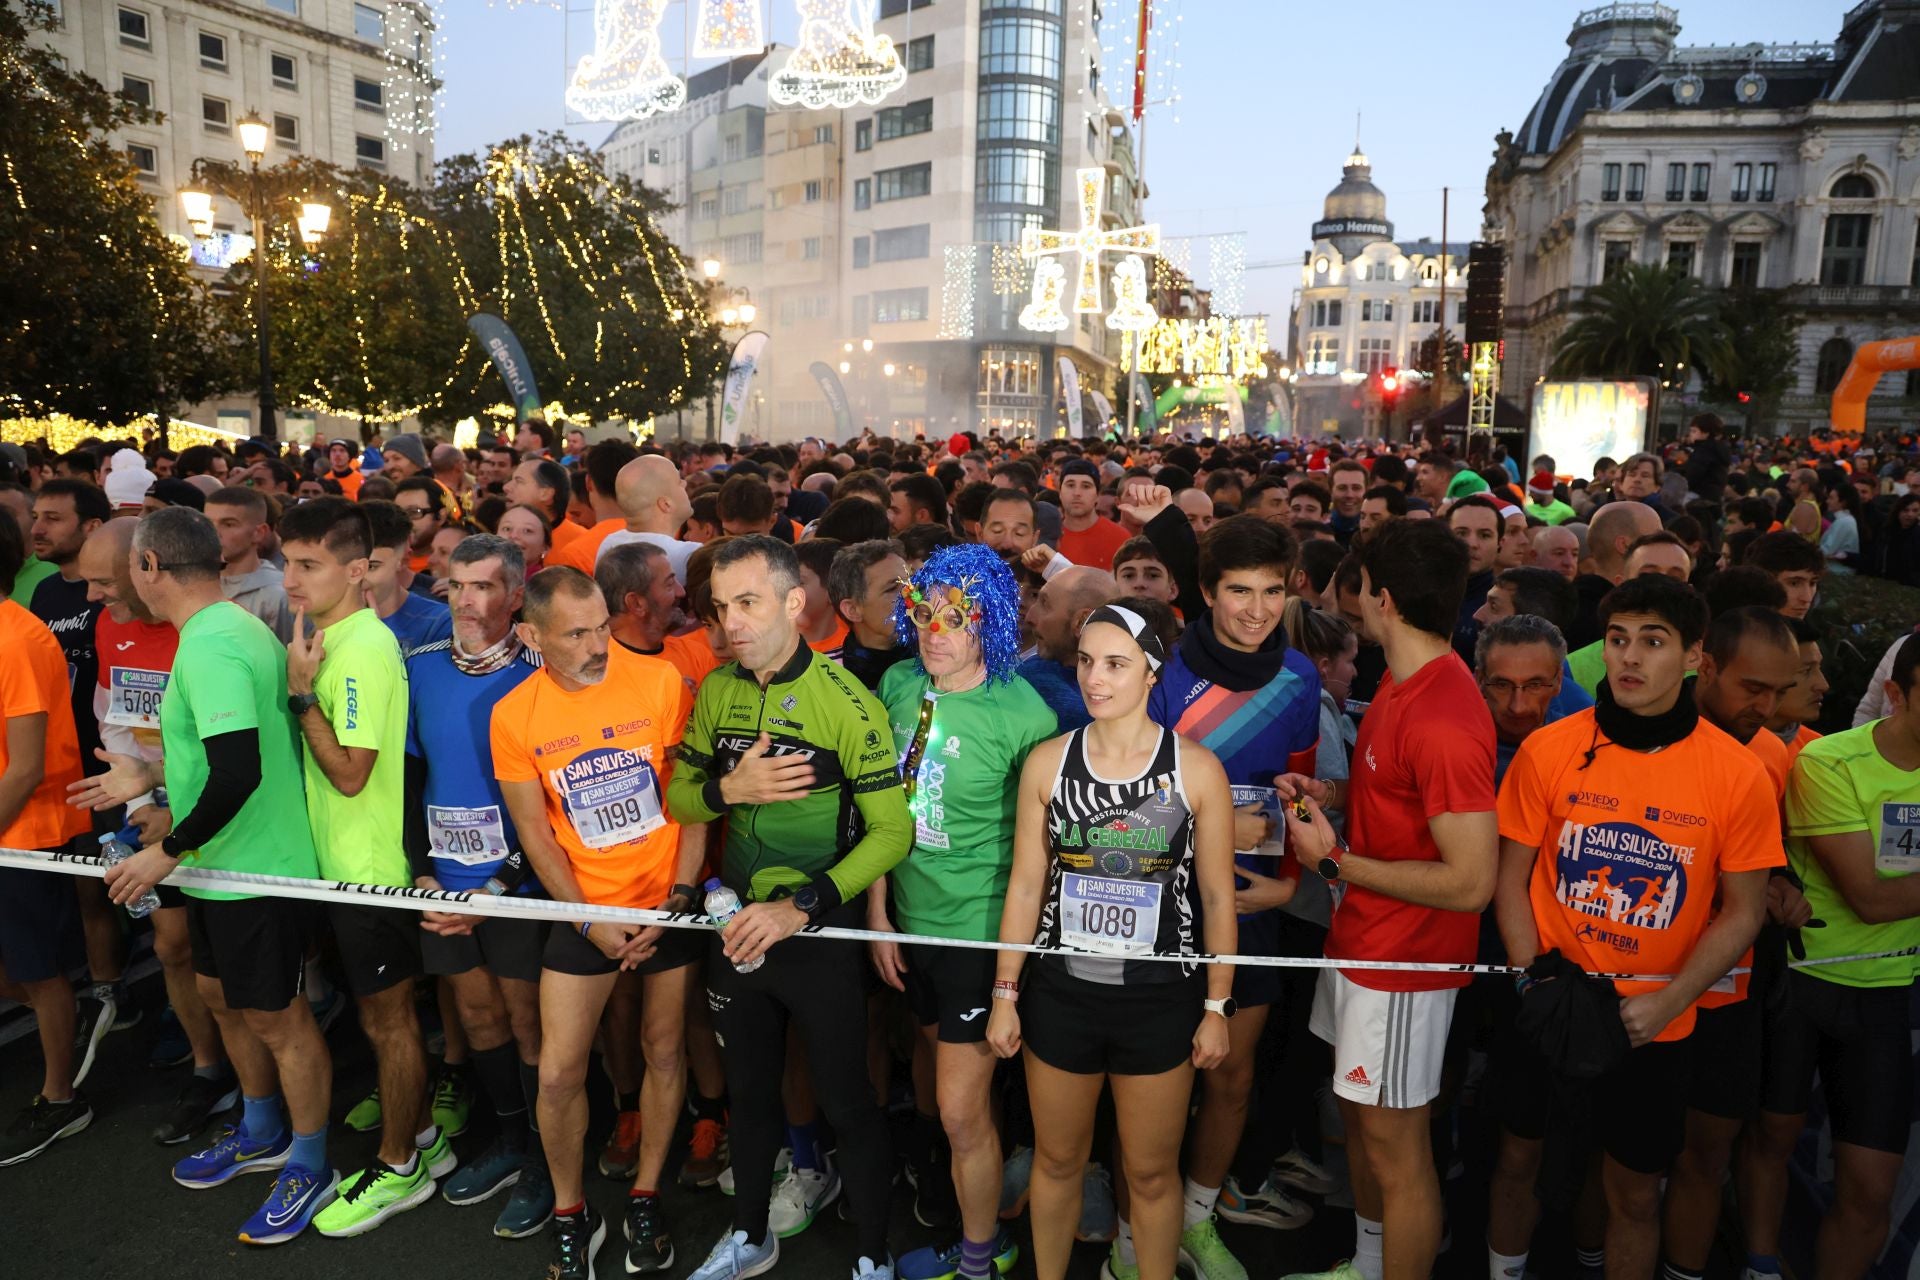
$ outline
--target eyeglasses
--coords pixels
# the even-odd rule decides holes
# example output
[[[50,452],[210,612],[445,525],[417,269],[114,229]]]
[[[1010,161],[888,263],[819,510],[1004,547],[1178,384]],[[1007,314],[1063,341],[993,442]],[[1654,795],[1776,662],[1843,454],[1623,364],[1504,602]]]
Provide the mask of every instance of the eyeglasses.
[[[147,566],[149,572],[174,572],[182,570],[211,570],[218,572],[224,571],[224,562],[220,561],[203,562],[199,561],[179,562],[160,562],[156,561]]]
[[[970,617],[959,605],[949,604],[936,607],[929,603],[923,602],[912,607],[907,616],[916,630],[953,631],[965,631]]]
[[[1517,685],[1511,681],[1503,679],[1493,679],[1482,682],[1482,691],[1501,697],[1510,697],[1516,690],[1531,697],[1547,694],[1555,688],[1554,683],[1547,681],[1533,680]]]
[[[430,506],[409,506],[402,504],[401,509],[406,512],[410,519],[418,519],[433,514],[434,508]]]

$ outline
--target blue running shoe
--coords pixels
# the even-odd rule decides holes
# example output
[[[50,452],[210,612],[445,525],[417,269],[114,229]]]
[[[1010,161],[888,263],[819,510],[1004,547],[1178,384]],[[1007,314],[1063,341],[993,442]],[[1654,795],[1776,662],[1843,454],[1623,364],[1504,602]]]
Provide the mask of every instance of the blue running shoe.
[[[223,1129],[212,1146],[182,1158],[173,1168],[174,1181],[187,1188],[202,1189],[218,1186],[242,1174],[278,1170],[287,1165],[292,1143],[291,1128],[283,1128],[281,1135],[269,1143],[258,1144],[242,1135],[238,1126],[228,1126]]]
[[[334,1199],[339,1181],[337,1173],[330,1169],[318,1172],[289,1164],[277,1176],[274,1187],[260,1208],[241,1228],[237,1238],[242,1242],[257,1245],[272,1245],[290,1241],[303,1231],[315,1214]]]
[[[706,1260],[691,1273],[686,1280],[749,1280],[770,1270],[777,1264],[780,1252],[779,1236],[769,1229],[765,1243],[757,1245],[749,1244],[744,1231],[731,1231],[716,1244]]]
[[[460,1168],[442,1187],[442,1197],[452,1205],[468,1205],[482,1202],[516,1183],[520,1177],[526,1154],[509,1148],[496,1139],[486,1150]]]
[[[961,1260],[961,1244],[957,1241],[943,1250],[928,1246],[914,1250],[899,1258],[895,1270],[896,1280],[952,1280],[958,1273]],[[1006,1227],[1001,1227],[994,1242],[992,1262],[996,1272],[1004,1277],[1017,1262],[1020,1248]]]

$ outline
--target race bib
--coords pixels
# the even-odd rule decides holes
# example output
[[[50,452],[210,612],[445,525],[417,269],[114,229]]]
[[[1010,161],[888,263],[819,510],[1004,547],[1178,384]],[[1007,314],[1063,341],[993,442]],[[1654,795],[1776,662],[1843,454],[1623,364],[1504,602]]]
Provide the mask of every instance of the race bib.
[[[493,863],[507,856],[510,851],[504,832],[504,824],[499,806],[460,808],[428,805],[427,818],[433,856],[469,866]]]
[[[564,810],[582,844],[591,849],[603,849],[640,839],[666,824],[655,774],[650,765],[630,752],[621,752],[627,759],[617,767],[591,773],[577,780],[568,777],[561,793]]]
[[[1274,788],[1268,787],[1235,785],[1231,787],[1232,803],[1236,811],[1254,803],[1261,805],[1262,814],[1272,823],[1271,832],[1267,839],[1254,848],[1246,849],[1236,848],[1236,854],[1272,859],[1271,867],[1265,874],[1277,874],[1281,857],[1284,853],[1285,825],[1280,809],[1280,801]]]
[[[103,723],[133,729],[159,729],[159,702],[169,682],[169,672],[137,668],[111,667],[109,671],[108,702]]]
[[[1885,802],[1881,807],[1880,837],[1875,864],[1880,871],[1905,875],[1920,870],[1920,804]]]
[[[1137,956],[1151,953],[1158,932],[1163,886],[1157,883],[1123,880],[1067,872],[1062,875],[1060,941],[1063,946],[1110,956]]]

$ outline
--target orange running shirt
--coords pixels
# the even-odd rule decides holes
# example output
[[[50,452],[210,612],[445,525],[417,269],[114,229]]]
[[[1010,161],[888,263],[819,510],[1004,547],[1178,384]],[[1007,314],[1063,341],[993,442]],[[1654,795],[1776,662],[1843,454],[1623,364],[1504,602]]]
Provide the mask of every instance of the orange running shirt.
[[[697,692],[698,686],[708,673],[720,666],[721,662],[708,642],[704,629],[683,634],[669,635],[664,638],[661,656],[677,669],[691,691]]]
[[[496,776],[503,782],[541,782],[551,831],[568,858],[586,902],[652,909],[666,898],[676,878],[680,831],[663,804],[671,754],[680,741],[693,700],[677,670],[664,660],[633,653],[616,643],[609,646],[607,675],[598,685],[568,692],[547,672],[528,679],[500,700],[492,712],[490,736]]]
[[[838,618],[835,631],[821,641],[809,641],[810,648],[817,652],[835,656],[838,650],[844,646],[849,633],[849,624],[842,618]]]
[[[622,517],[602,520],[565,543],[564,547],[557,541],[544,562],[545,567],[564,565],[575,568],[591,577],[595,569],[600,546],[611,533],[625,530],[626,524]]]
[[[1806,745],[1822,736],[1806,725],[1802,725],[1791,742],[1785,743],[1789,758],[1789,762],[1796,760]]]
[[[10,825],[0,832],[0,846],[30,850],[55,850],[89,829],[88,814],[66,804],[66,787],[81,778],[80,750],[72,707],[68,664],[65,651],[44,622],[20,605],[0,597],[0,648],[12,656],[0,666],[0,713],[9,718],[41,714],[46,716],[43,778]],[[0,733],[0,771],[8,762],[5,733]]]
[[[1785,864],[1777,802],[1765,769],[1751,751],[1703,719],[1687,738],[1651,756],[1619,747],[1600,733],[1591,708],[1537,730],[1522,743],[1499,791],[1500,836],[1537,849],[1529,896],[1542,952],[1554,948],[1589,972],[1672,974],[1680,972],[1713,918],[1720,873],[1761,870]],[[1695,1007],[1690,1005],[1655,1038],[1662,1041],[1681,1040],[1694,1029]],[[1618,981],[1623,997],[1657,989],[1661,982]]]
[[[564,519],[551,528],[548,558],[543,564],[552,562],[552,556],[572,546],[580,539],[587,536],[587,530],[570,520]]]
[[[1113,521],[1097,518],[1088,529],[1076,532],[1062,527],[1057,551],[1074,565],[1096,568],[1112,572],[1113,557],[1128,538],[1127,530]]]

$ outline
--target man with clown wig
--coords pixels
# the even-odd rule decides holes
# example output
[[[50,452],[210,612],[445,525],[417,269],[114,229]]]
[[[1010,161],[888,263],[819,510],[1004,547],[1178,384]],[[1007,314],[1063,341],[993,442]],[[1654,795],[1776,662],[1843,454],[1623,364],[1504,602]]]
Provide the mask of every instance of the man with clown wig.
[[[1017,674],[1019,591],[1011,572],[996,553],[979,544],[939,548],[903,587],[895,621],[901,644],[916,656],[889,669],[878,690],[888,712],[915,827],[912,851],[868,896],[870,929],[983,941],[996,940],[1012,859],[1017,781],[1029,750],[1057,733],[1057,718],[1033,687]],[[1002,1155],[988,1104],[995,1057],[985,1038],[995,976],[995,951],[873,942],[873,961],[883,980],[904,993],[935,1060],[939,1117],[951,1150],[951,1171],[961,1215],[962,1239],[950,1248],[922,1250],[929,1257],[903,1259],[900,1274],[953,1274],[979,1280],[1012,1263],[1014,1244],[999,1223]],[[937,1148],[939,1133],[927,1131],[918,1163],[925,1169]]]

